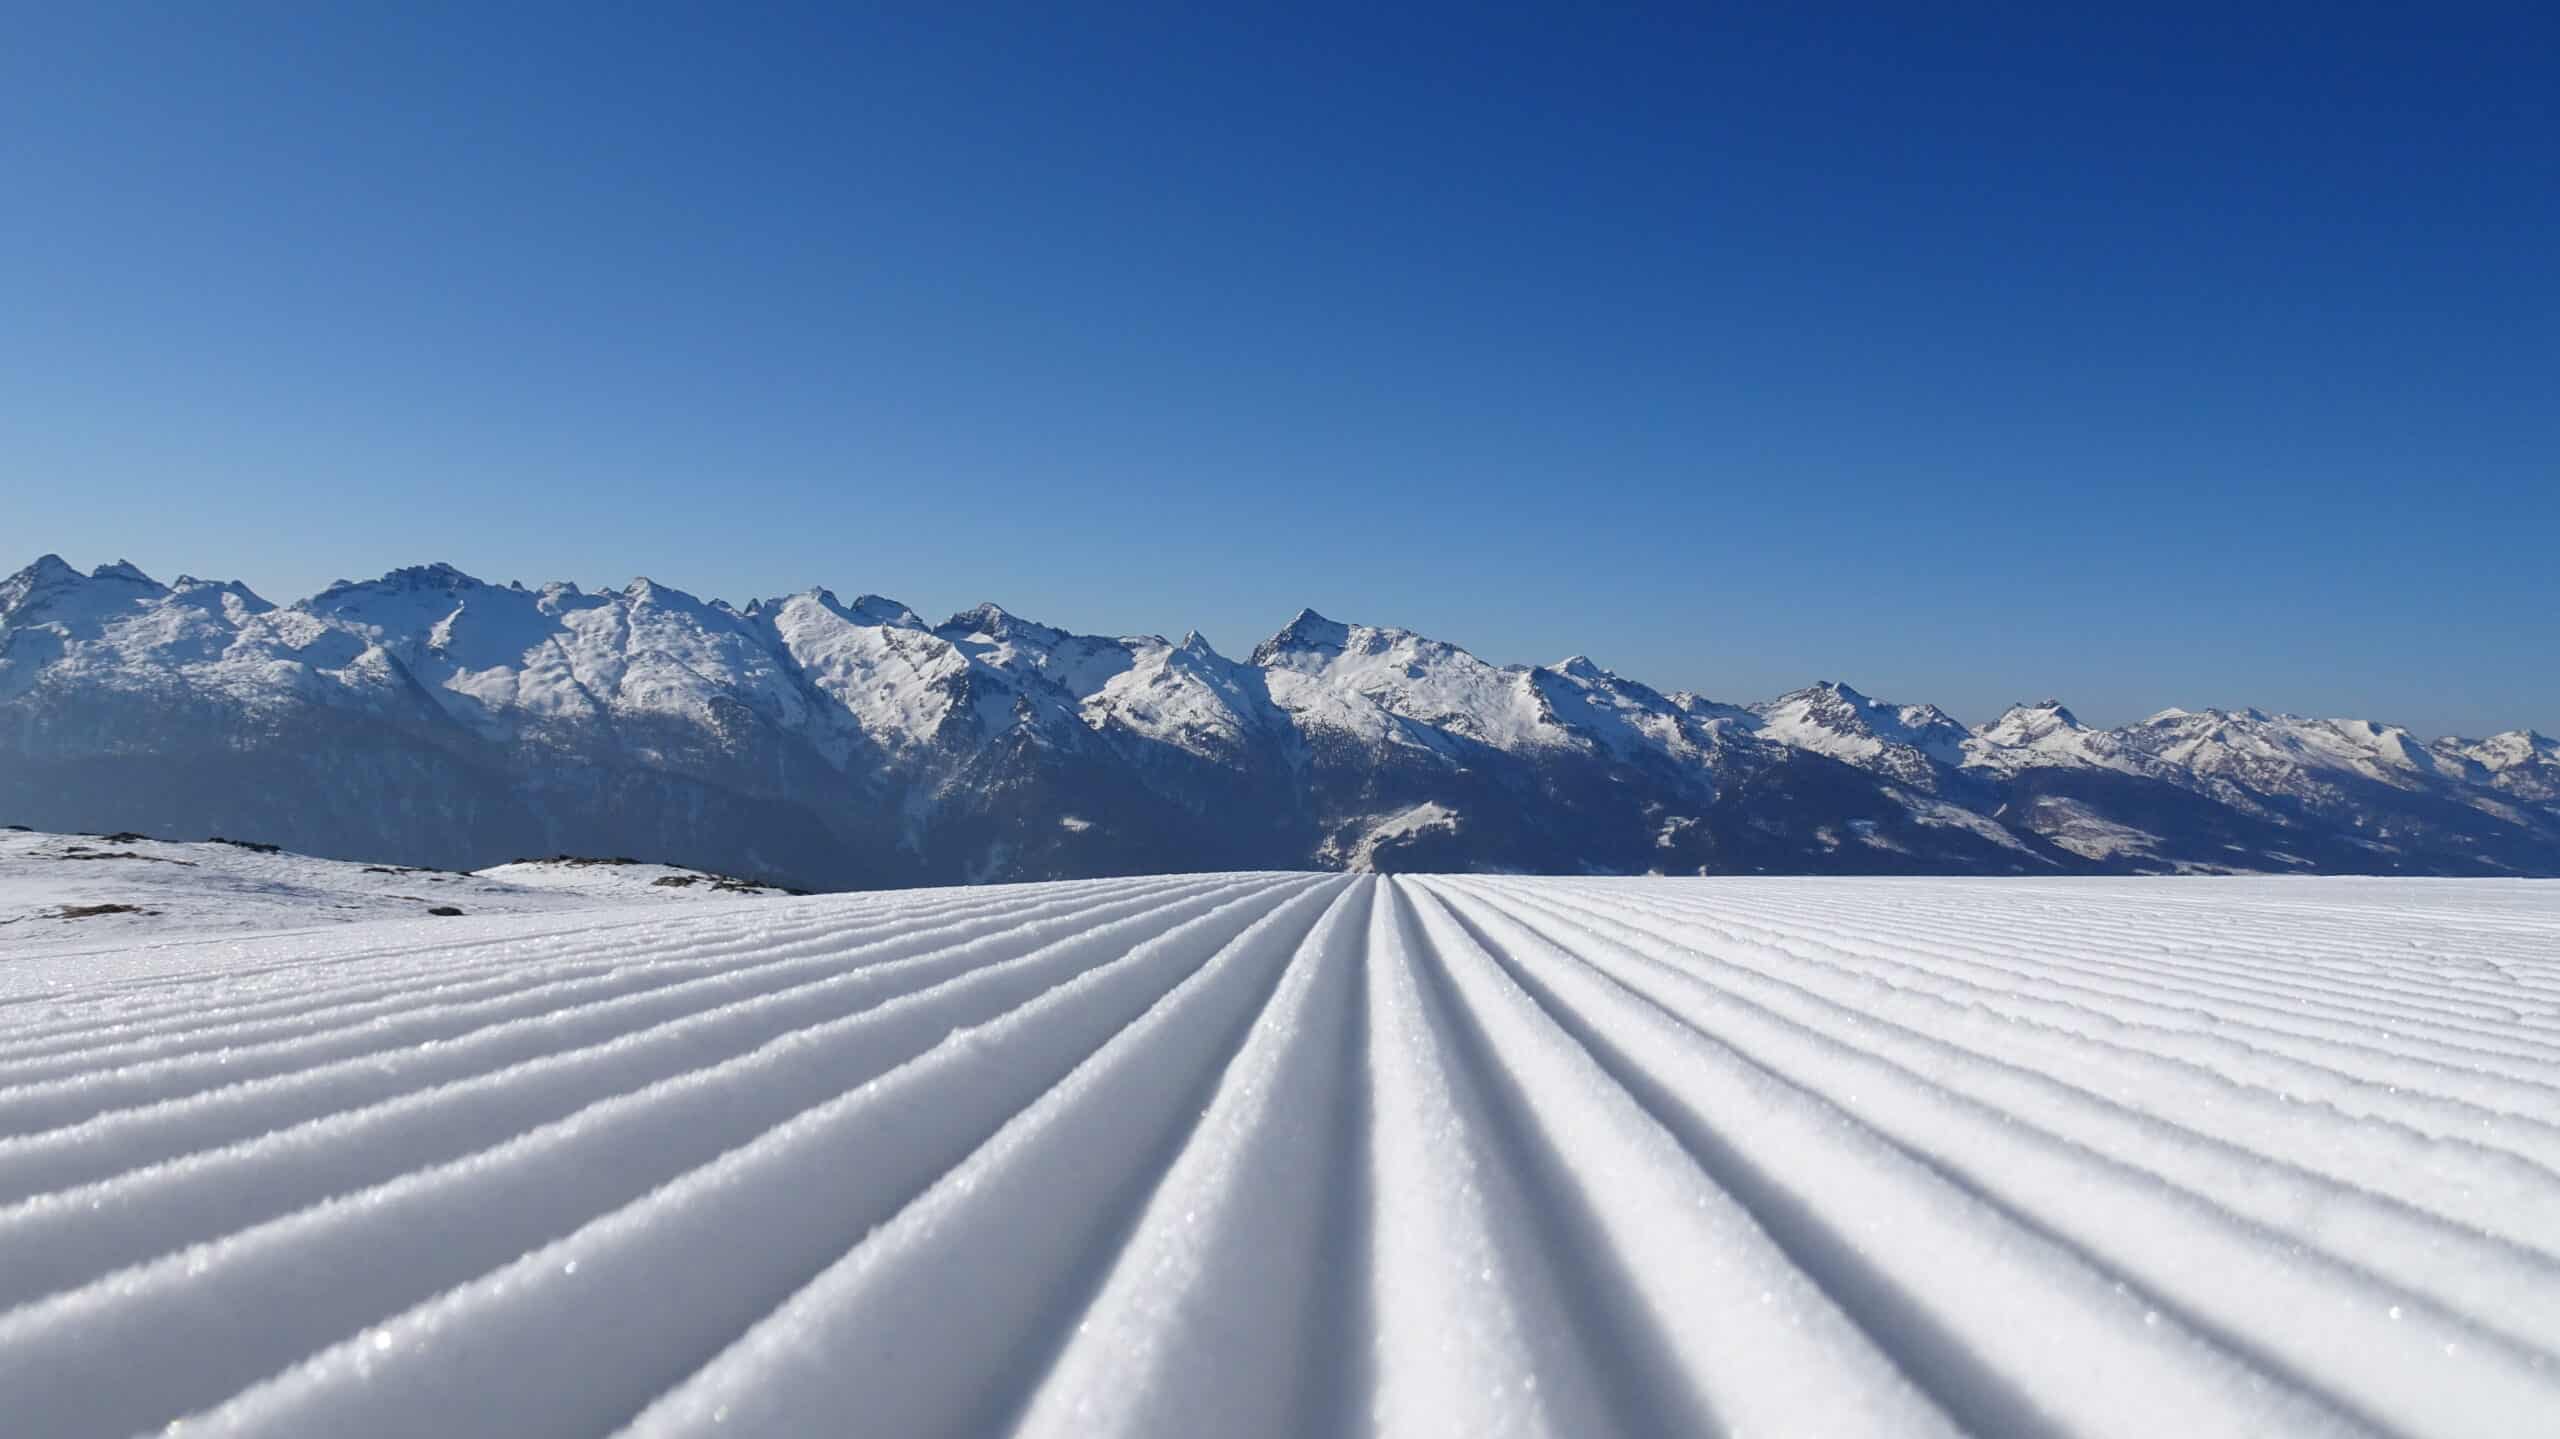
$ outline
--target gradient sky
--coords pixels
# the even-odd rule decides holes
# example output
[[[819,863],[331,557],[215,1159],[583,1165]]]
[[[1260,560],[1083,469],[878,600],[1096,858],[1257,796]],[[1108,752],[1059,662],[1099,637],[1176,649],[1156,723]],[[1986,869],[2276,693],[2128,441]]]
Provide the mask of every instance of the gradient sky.
[[[2215,703],[2376,717],[2440,733],[2560,722],[2560,6],[2360,5],[1918,6],[1404,7],[125,4],[0,6],[0,569],[45,552],[244,580],[275,598],[433,558],[497,579],[656,580],[732,600],[823,584],[944,613],[984,599],[1076,630],[1202,632],[1237,656],[1299,608],[1424,630],[1502,662],[1590,655],[1637,679],[1742,700],[1828,677],[1984,720],[2010,700],[2056,693],[2094,722]]]

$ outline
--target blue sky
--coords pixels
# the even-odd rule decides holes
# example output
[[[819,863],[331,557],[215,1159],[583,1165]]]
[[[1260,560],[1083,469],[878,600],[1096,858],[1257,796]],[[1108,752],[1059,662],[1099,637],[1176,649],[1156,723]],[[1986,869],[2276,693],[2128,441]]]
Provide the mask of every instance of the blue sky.
[[[821,583],[946,613],[983,599],[1078,630],[1202,632],[1237,655],[1299,608],[1424,630],[1505,662],[1587,653],[1628,675],[1738,700],[1828,677],[1979,718],[2049,692],[2103,722],[2165,706],[2248,703],[2467,731],[2560,723],[2560,11],[2548,6],[1927,6],[1482,7],[93,5],[0,7],[0,568],[44,552],[246,580],[275,598],[433,558],[497,579],[658,580],[733,600]]]

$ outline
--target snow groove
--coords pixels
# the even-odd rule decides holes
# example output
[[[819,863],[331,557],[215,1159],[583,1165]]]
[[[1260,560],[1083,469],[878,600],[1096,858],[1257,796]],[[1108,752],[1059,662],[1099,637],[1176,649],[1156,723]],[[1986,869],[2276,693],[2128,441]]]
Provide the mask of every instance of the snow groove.
[[[1627,880],[1225,874],[441,921],[36,957],[0,965],[0,1411],[8,1433],[501,1434],[1473,1434],[2520,1435],[2560,1414],[2560,888],[2512,882]]]

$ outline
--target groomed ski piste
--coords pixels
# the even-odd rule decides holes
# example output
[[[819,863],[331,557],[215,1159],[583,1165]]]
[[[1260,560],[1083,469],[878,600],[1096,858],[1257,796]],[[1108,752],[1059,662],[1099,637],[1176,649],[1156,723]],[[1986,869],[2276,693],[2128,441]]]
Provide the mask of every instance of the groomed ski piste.
[[[43,1439],[156,1431],[299,1435],[1045,1434],[2478,1435],[2560,1431],[2560,884],[2383,880],[1698,880],[1216,874],[383,924],[0,959],[0,1430]]]

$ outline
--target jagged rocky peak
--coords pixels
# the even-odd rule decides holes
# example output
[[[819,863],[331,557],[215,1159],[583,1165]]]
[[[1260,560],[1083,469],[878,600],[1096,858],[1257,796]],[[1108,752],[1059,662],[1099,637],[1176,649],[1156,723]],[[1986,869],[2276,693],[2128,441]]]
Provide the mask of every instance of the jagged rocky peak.
[[[2478,767],[2496,789],[2521,798],[2560,805],[2560,742],[2529,728],[2494,734],[2480,741],[2441,741],[2438,747],[2453,746],[2458,754]]]
[[[99,565],[91,573],[90,578],[94,580],[122,582],[156,589],[161,588],[155,580],[128,560],[120,560]]]
[[[738,613],[723,601],[704,599],[691,592],[658,582],[646,576],[638,576],[629,581],[621,593],[622,602],[631,613],[647,610],[684,616],[698,624],[708,621],[714,629],[728,628],[736,623]]]
[[[2153,730],[2177,733],[2209,733],[2247,719],[2248,711],[2234,712],[2212,707],[2194,710],[2173,706],[2161,710],[2126,728],[2130,730]]]
[[[1524,679],[1544,712],[1561,724],[1588,723],[1566,717],[1554,708],[1557,703],[1590,705],[1595,713],[1611,714],[1623,719],[1640,713],[1676,725],[1676,717],[1691,712],[1702,718],[1722,718],[1721,712],[1690,694],[1684,702],[1606,668],[1584,655],[1574,655],[1553,665],[1538,667],[1528,672]]]
[[[952,616],[936,629],[936,633],[949,637],[983,636],[996,641],[1024,642],[1048,648],[1071,637],[1068,631],[1020,617],[991,602],[984,602]]]
[[[174,601],[200,606],[218,606],[226,597],[236,601],[245,612],[253,614],[268,613],[277,607],[238,581],[215,581],[182,574],[168,586],[168,593]]]
[[[56,554],[46,553],[0,584],[0,623],[33,621],[37,616],[64,617],[57,604],[73,603],[85,613],[99,616],[131,604],[153,602],[167,595],[167,589],[124,559],[101,565],[85,577]]]
[[[2488,771],[2496,773],[2522,766],[2560,766],[2560,741],[2528,728],[2496,733],[2480,739],[2448,737],[2435,741],[2431,747],[2438,752],[2475,761]]]
[[[34,606],[47,596],[79,585],[83,577],[58,555],[47,552],[0,584],[0,620]]]
[[[397,568],[385,574],[376,584],[385,588],[454,590],[484,588],[484,582],[448,563],[439,561],[421,565]]]
[[[866,592],[858,595],[845,610],[862,623],[881,626],[918,629],[926,628],[921,617],[909,607],[888,597]]]
[[[1986,739],[2005,744],[2029,743],[2059,732],[2080,730],[2085,727],[2059,699],[2047,698],[2038,701],[2013,705],[1996,720],[1982,728],[1980,732]]]
[[[353,581],[342,579],[335,581],[317,595],[300,603],[302,608],[319,609],[349,598],[373,594],[396,595],[457,594],[486,587],[483,582],[448,563],[436,562],[396,568],[373,580]]]
[[[1719,720],[1749,721],[1755,718],[1753,710],[1745,705],[1717,700],[1689,689],[1681,689],[1669,693],[1665,698],[1670,705],[1682,712],[1705,719]]]
[[[57,554],[48,552],[39,556],[11,577],[9,583],[45,583],[79,579],[79,572]]]
[[[1154,641],[1165,644],[1166,663],[1222,671],[1232,663],[1215,648],[1213,644],[1196,629],[1186,630],[1179,642]]]
[[[866,627],[923,630],[928,628],[920,616],[903,603],[866,591],[847,603],[825,586],[813,586],[795,594],[756,602],[746,613],[771,616],[796,604],[812,604],[847,623]]]
[[[1525,683],[1532,670],[1522,665],[1494,666],[1458,645],[1403,628],[1338,622],[1304,609],[1281,632],[1257,648],[1253,661],[1262,666],[1363,677],[1352,682],[1364,688],[1410,681],[1428,686],[1443,682],[1475,684],[1493,677],[1510,686]]]
[[[2261,725],[2298,718],[2294,716],[2273,714],[2254,706],[2244,706],[2234,709],[2211,707],[2190,711],[2179,710],[2165,711],[2154,719],[2165,719],[2171,722],[2183,721],[2192,727],[2247,725]]]
[[[1774,700],[1749,707],[1758,720],[1758,733],[1763,737],[1874,768],[1908,783],[1935,784],[1933,766],[1952,768],[1964,763],[1966,746],[1976,736],[1932,704],[1900,704],[1872,698],[1842,682],[1822,681]]]
[[[263,613],[275,607],[237,581],[211,581],[184,574],[165,586],[126,559],[99,565],[85,575],[54,554],[45,554],[0,584],[0,619],[32,615],[56,598],[79,595],[84,605],[103,615],[130,605],[147,607],[168,599],[200,607],[219,604],[223,596],[233,597],[247,613]]]
[[[1864,729],[1868,712],[1889,709],[1846,683],[1825,679],[1749,707],[1764,714],[1792,713],[1807,719],[1845,729]]]
[[[1252,663],[1265,666],[1281,655],[1302,652],[1339,652],[1348,645],[1353,627],[1327,618],[1311,608],[1302,608],[1281,630],[1257,647],[1252,656]]]
[[[2197,733],[2214,733],[2262,731],[2272,728],[2296,728],[2321,723],[2298,714],[2282,711],[2271,711],[2255,706],[2243,706],[2235,708],[2209,707],[2192,711],[2176,709],[2166,710],[2145,721],[2144,725],[2161,725]]]
[[[2560,742],[2529,728],[2493,734],[2472,747],[2487,762],[2494,760],[2511,763],[2536,758],[2560,758]]]
[[[170,582],[168,588],[174,593],[181,593],[204,589],[211,589],[242,594],[252,593],[242,582],[216,580],[183,573]]]
[[[1893,708],[1867,696],[1846,683],[1820,679],[1812,684],[1749,707],[1769,717],[1785,714],[1841,731],[1863,733],[1869,728],[1869,711],[1886,711]]]

